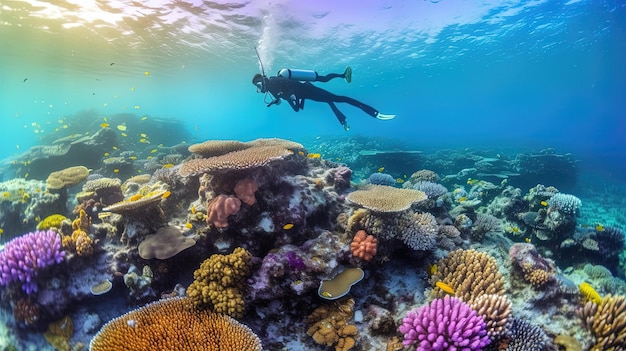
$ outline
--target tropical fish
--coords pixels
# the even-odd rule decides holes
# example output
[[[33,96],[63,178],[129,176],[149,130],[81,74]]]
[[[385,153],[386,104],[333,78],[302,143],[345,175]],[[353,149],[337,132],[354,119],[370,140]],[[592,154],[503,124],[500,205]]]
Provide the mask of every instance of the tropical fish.
[[[531,239],[527,237],[525,239],[526,244],[527,243],[531,243]]]
[[[467,201],[467,197],[464,196],[464,197],[459,198],[458,201],[458,202],[462,203],[460,202],[464,202]]]
[[[126,131],[127,128],[126,125],[120,124],[122,125],[117,125],[117,129],[121,131]]]
[[[134,105],[135,110],[136,109],[140,109],[141,106],[139,105]]]
[[[435,262],[435,264],[430,265],[428,273],[432,276],[437,270],[438,266]]]
[[[148,120],[146,119],[149,117],[145,116],[141,118],[141,122],[142,121]]]
[[[467,180],[467,184],[470,185],[474,185],[480,182],[480,180],[470,178]]]
[[[10,193],[5,191],[4,193],[3,191],[3,197],[7,198],[8,197],[10,196]]]
[[[119,169],[114,169],[113,172],[115,173],[119,173]]]
[[[190,229],[194,226],[189,222],[187,222],[185,225],[186,228]]]
[[[150,76],[151,75],[149,71],[145,71],[144,74],[146,76]]]
[[[302,151],[298,151],[298,155],[300,156],[304,156],[304,152]]]
[[[106,123],[102,123],[99,125],[103,128],[106,128],[110,126],[110,124]]]
[[[132,160],[136,160],[137,158],[137,156],[133,156],[135,155],[128,157]]]
[[[309,153],[308,155],[307,153],[307,158],[316,159],[317,159],[321,158],[321,154],[317,153]]]
[[[331,298],[333,297],[332,294],[326,291],[325,291],[321,292],[321,294],[322,296],[327,298]]]
[[[196,214],[196,209],[194,205],[192,205],[191,208],[191,212],[192,214]]]
[[[113,151],[114,150],[118,150],[118,147],[114,146],[112,146]]]
[[[434,285],[443,291],[451,295],[454,295],[455,293],[454,289],[449,285],[441,281],[437,281]]]
[[[284,230],[288,230],[293,228],[294,226],[294,224],[290,223],[286,224],[283,227]]]
[[[109,155],[108,151],[107,153],[106,151],[104,154],[105,157],[108,157]]]
[[[379,167],[381,168],[378,168],[377,172],[381,173],[382,172],[383,172],[385,168],[383,167]]]
[[[510,228],[511,232],[515,233],[515,234],[519,233],[520,229],[516,226]]]
[[[127,134],[125,133],[121,133],[121,136],[126,137],[127,137]]]
[[[604,226],[600,223],[596,223],[595,228],[596,231],[601,232],[605,230]]]
[[[0,230],[0,235],[2,235],[4,231],[1,227]]]
[[[397,178],[396,181],[397,183],[401,184],[405,181],[401,178]]]
[[[144,133],[140,133],[140,135],[142,138],[146,138],[147,136],[148,135]]]
[[[162,198],[163,199],[164,199],[168,198],[171,194],[171,192],[169,191],[167,191],[163,193]]]
[[[141,200],[139,199],[143,198],[143,195],[142,194],[134,194],[136,195],[132,195],[129,199],[129,201],[133,202],[134,201]]]
[[[156,153],[157,151],[157,149],[153,149],[149,152],[152,153]]]
[[[171,168],[175,165],[171,163],[167,163],[169,164],[164,164],[162,167],[162,168],[167,169]]]
[[[546,206],[548,206],[548,203],[544,200],[545,201],[541,201],[540,204],[545,207]]]

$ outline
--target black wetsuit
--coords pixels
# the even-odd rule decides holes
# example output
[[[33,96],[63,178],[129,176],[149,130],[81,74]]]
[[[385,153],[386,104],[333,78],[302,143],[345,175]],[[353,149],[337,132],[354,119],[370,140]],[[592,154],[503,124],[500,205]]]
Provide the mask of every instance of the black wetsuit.
[[[274,96],[275,100],[267,106],[274,104],[281,98],[287,101],[296,113],[304,107],[304,100],[309,99],[315,101],[328,103],[340,123],[347,129],[346,116],[336,107],[335,103],[347,103],[359,108],[372,117],[376,118],[378,111],[372,107],[352,98],[333,94],[316,86],[309,82],[302,82],[281,77],[270,77],[266,82],[265,88]],[[336,75],[318,76],[317,81],[325,82],[333,78],[340,77],[342,75],[334,74]]]

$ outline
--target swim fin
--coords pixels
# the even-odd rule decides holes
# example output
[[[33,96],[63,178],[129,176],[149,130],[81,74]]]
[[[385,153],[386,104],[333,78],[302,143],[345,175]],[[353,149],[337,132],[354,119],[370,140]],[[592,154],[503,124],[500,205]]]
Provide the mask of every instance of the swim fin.
[[[344,75],[344,79],[347,83],[351,83],[352,74],[352,70],[350,66],[348,66],[345,68]]]
[[[395,118],[397,116],[394,114],[385,114],[377,113],[376,118],[380,120],[390,120]]]

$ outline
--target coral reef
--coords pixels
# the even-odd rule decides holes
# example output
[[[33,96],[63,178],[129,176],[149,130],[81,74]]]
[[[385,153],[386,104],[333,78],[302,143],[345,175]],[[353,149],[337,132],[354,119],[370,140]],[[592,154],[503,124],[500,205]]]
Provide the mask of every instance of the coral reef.
[[[223,228],[228,227],[228,217],[236,214],[239,212],[241,204],[241,200],[235,196],[223,195],[219,195],[207,203],[207,214],[206,219],[207,223],[210,223],[219,228]]]
[[[376,255],[377,249],[377,244],[378,240],[371,235],[369,235],[363,230],[359,230],[355,235],[350,246],[351,251],[354,256],[361,259],[365,261],[369,261]]]
[[[306,319],[308,327],[307,333],[318,344],[329,346],[335,346],[335,351],[347,351],[354,347],[358,333],[357,327],[353,324],[349,323],[353,316],[354,304],[354,300],[350,298],[346,298],[316,308]]]
[[[590,350],[612,350],[617,351],[626,349],[626,296],[620,296],[606,295],[599,304],[591,300],[585,304],[581,312],[581,317],[585,320],[585,324],[589,330],[591,330],[596,338],[596,343]]]

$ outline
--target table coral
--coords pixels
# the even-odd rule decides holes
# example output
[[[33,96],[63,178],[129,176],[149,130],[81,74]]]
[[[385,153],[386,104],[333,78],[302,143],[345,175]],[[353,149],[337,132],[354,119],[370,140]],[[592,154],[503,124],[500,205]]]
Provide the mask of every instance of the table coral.
[[[370,261],[375,255],[377,251],[377,244],[378,240],[373,236],[368,234],[363,230],[359,230],[355,235],[352,241],[351,246],[351,251],[354,256],[359,258],[365,261]]]
[[[293,153],[289,150],[280,146],[259,146],[231,152],[222,155],[206,158],[192,159],[182,164],[178,171],[180,175],[184,177],[217,171],[232,170],[244,170],[264,166],[273,161],[284,159]]]
[[[354,300],[349,298],[326,304],[315,309],[307,318],[308,329],[307,334],[312,337],[315,342],[322,345],[331,346],[335,345],[335,351],[347,351],[354,347],[358,334],[358,330],[356,326],[348,323],[353,316]]]
[[[112,320],[103,326],[90,343],[89,350],[94,351],[115,351],[119,350],[136,351],[154,350],[205,351],[239,350],[254,351],[262,351],[261,341],[250,328],[225,315],[205,310],[195,309],[189,298],[173,298],[155,302],[129,312]]]
[[[11,240],[5,246],[4,250],[0,252],[0,286],[7,286],[13,282],[17,282],[21,283],[22,289],[27,295],[37,291],[36,277],[41,271],[50,266],[61,263],[65,256],[65,252],[61,250],[61,240],[58,234],[49,230],[29,233]]]
[[[433,286],[436,282],[441,281],[449,285],[455,292],[455,296],[470,304],[474,302],[479,296],[487,294],[494,294],[503,295],[505,291],[503,276],[499,272],[497,263],[495,259],[489,255],[475,250],[464,250],[460,249],[449,253],[447,257],[442,258],[437,264],[437,269],[430,279]],[[433,296],[438,297],[442,297],[447,294],[436,286],[433,290]]]
[[[212,224],[219,228],[223,228],[228,227],[228,216],[237,214],[239,212],[241,204],[241,200],[234,196],[221,194],[209,201],[207,204],[207,215],[206,219],[207,223]]]
[[[208,307],[219,313],[224,313],[237,318],[243,317],[245,306],[242,291],[244,287],[245,280],[250,273],[252,255],[245,248],[238,247],[229,255],[214,254],[204,261],[194,273],[194,282],[187,288],[187,294],[196,306],[200,308]]]
[[[426,194],[421,191],[409,189],[401,189],[383,185],[369,185],[361,189],[348,194],[347,199],[351,202],[357,205],[368,209],[372,211],[381,212],[398,212],[406,210],[414,203],[427,199]]]
[[[444,350],[456,350],[479,351],[491,342],[487,334],[485,321],[469,305],[454,297],[447,296],[442,299],[435,299],[429,304],[408,312],[398,330],[405,335],[403,342],[404,346],[415,345],[417,351]]]

